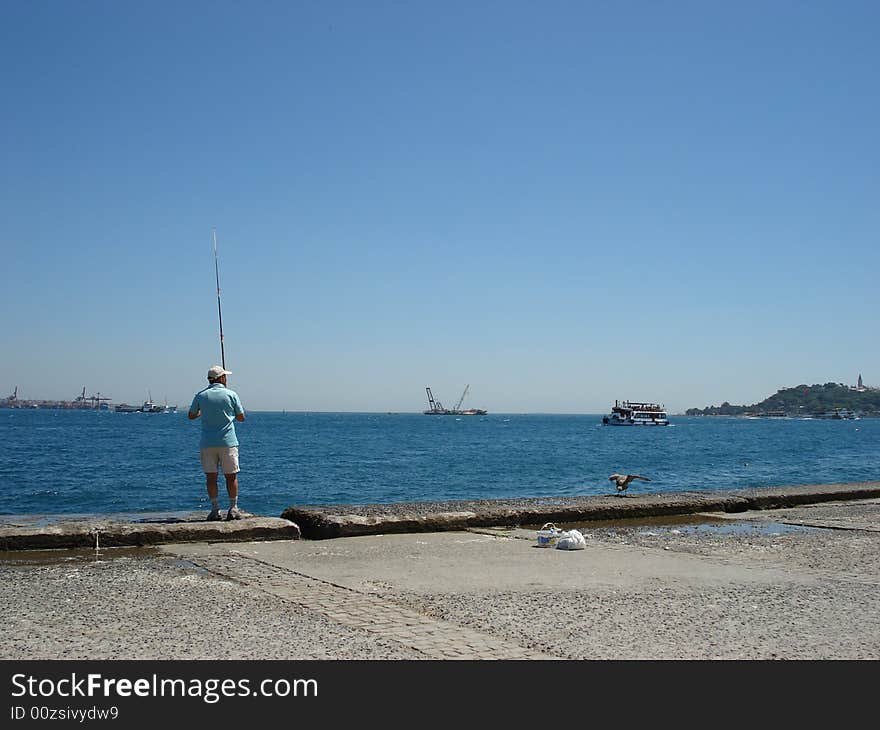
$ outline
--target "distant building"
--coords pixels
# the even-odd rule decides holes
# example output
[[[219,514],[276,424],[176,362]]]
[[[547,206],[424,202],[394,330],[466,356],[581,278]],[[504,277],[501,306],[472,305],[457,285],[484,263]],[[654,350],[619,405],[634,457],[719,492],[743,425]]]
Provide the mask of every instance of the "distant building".
[[[849,386],[849,390],[857,392],[865,392],[869,390],[873,390],[873,388],[870,388],[864,385],[861,373],[859,374],[856,386]]]

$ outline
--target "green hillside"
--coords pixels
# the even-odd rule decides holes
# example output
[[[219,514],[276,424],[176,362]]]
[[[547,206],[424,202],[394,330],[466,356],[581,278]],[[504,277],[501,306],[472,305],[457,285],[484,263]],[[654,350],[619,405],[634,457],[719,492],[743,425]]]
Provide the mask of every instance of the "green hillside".
[[[821,413],[838,408],[850,409],[863,416],[880,416],[880,389],[869,389],[859,393],[840,383],[827,383],[810,385],[802,384],[791,388],[781,389],[775,394],[758,403],[750,405],[735,405],[725,402],[718,406],[708,406],[704,408],[691,408],[686,411],[686,415],[743,415],[747,413],[757,415],[782,412],[790,416],[806,416],[816,413]]]

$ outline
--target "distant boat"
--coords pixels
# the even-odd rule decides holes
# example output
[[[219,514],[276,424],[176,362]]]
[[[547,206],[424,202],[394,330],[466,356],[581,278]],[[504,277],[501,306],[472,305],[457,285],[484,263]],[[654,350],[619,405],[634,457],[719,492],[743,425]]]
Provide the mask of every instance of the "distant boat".
[[[148,399],[144,401],[141,406],[133,406],[126,403],[118,404],[114,407],[114,411],[118,413],[177,413],[177,405],[157,404]]]
[[[813,418],[821,419],[840,420],[856,420],[859,418],[855,412],[849,409],[843,408],[836,408],[825,412],[813,414]]]
[[[621,402],[616,400],[610,414],[602,418],[603,425],[626,426],[664,426],[669,425],[668,417],[663,405],[656,403],[625,401]]]

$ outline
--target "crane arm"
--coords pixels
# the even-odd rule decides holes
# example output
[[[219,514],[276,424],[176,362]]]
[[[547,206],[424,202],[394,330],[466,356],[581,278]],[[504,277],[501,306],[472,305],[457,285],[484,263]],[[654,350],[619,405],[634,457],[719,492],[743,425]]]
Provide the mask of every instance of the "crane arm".
[[[460,408],[467,393],[469,388],[469,384],[466,386],[458,403],[456,406],[455,410],[460,410]]]

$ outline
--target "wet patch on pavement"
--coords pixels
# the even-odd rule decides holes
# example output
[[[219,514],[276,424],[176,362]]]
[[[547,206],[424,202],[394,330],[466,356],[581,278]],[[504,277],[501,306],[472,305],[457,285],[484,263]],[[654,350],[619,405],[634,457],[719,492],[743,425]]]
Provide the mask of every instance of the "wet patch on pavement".
[[[120,558],[152,558],[161,555],[156,548],[148,547],[140,548],[102,548],[98,550],[85,548],[79,549],[57,549],[0,551],[0,566],[11,568],[35,568],[97,562]]]
[[[705,513],[696,514],[595,521],[575,523],[553,523],[561,530],[578,529],[586,538],[670,538],[683,537],[712,539],[725,537],[742,538],[776,537],[821,532],[822,526],[755,519],[733,519]],[[544,525],[523,525],[513,528],[473,529],[470,531],[521,539],[536,540],[536,534]]]
[[[701,535],[712,536],[723,535],[760,535],[773,537],[793,533],[801,533],[816,532],[823,528],[777,522],[751,521],[734,521],[722,520],[724,524],[712,523],[705,523],[694,525],[684,525],[676,528],[672,527],[667,530],[670,534]],[[639,534],[649,536],[656,533],[650,530],[639,531]]]

